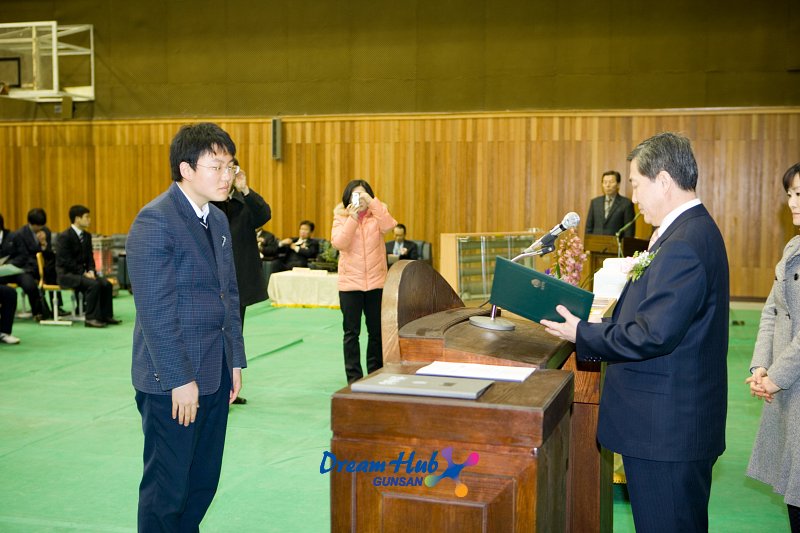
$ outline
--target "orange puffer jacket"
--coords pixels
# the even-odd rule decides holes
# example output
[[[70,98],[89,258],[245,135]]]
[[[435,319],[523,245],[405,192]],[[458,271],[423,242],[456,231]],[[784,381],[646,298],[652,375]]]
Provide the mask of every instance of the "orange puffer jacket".
[[[340,251],[338,267],[338,291],[366,291],[383,288],[387,273],[387,262],[384,235],[398,224],[388,211],[387,206],[375,197],[369,205],[365,216],[357,221],[349,215],[341,202],[334,208],[334,217],[331,240],[332,245]]]

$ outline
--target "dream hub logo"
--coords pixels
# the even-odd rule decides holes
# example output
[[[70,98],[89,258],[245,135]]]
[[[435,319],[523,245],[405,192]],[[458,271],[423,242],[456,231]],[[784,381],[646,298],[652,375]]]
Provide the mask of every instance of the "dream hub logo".
[[[452,446],[442,450],[442,456],[448,461],[448,466],[442,474],[436,476],[432,475],[426,476],[424,482],[427,487],[434,487],[440,481],[445,478],[452,478],[456,484],[454,492],[457,497],[465,497],[468,493],[468,487],[460,481],[459,477],[463,469],[467,467],[476,465],[479,460],[479,454],[475,452],[470,453],[467,459],[464,463],[456,464],[452,459]]]
[[[387,464],[391,469],[388,475],[374,475],[373,480],[373,486],[420,486],[435,487],[442,479],[451,478],[455,484],[454,494],[460,498],[465,497],[468,493],[468,487],[460,479],[461,472],[466,468],[478,464],[479,460],[479,454],[475,452],[470,453],[466,461],[457,464],[453,460],[453,450],[451,446],[442,450],[441,455],[447,460],[448,466],[441,474],[435,475],[439,468],[439,464],[437,460],[438,451],[434,451],[428,460],[415,460],[416,451],[411,451],[407,459],[404,452],[400,452],[397,458],[389,461],[369,461],[339,460],[332,452],[324,451],[320,466],[320,474],[325,474],[332,471],[352,473],[387,474]],[[420,474],[429,474],[424,477]]]

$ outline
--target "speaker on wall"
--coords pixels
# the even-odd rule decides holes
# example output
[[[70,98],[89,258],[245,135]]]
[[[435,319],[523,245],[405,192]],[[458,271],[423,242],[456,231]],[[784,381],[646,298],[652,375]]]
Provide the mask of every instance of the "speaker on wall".
[[[274,117],[272,120],[272,158],[279,161],[282,157],[282,120],[278,117]]]
[[[60,110],[62,120],[68,120],[73,118],[74,110],[74,106],[72,97],[68,96],[63,96],[61,104],[61,112]]]

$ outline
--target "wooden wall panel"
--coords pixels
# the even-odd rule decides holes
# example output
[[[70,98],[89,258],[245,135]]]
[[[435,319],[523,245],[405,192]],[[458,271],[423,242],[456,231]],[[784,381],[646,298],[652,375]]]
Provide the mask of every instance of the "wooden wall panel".
[[[773,267],[786,241],[794,234],[779,178],[787,167],[800,159],[800,110],[795,108],[717,110],[344,116],[283,118],[283,159],[272,160],[270,119],[218,119],[236,141],[240,163],[247,172],[252,188],[262,194],[273,207],[273,219],[266,227],[281,237],[296,235],[298,221],[308,218],[316,222],[318,236],[329,238],[333,208],[340,200],[342,189],[349,179],[366,178],[397,219],[409,227],[409,236],[437,243],[442,232],[518,231],[533,227],[549,229],[570,209],[585,217],[590,199],[600,193],[600,174],[612,168],[627,176],[626,156],[638,142],[662,130],[682,131],[693,140],[700,171],[699,195],[716,219],[725,237],[732,268],[732,295],[739,297],[766,297],[770,287]],[[22,225],[28,208],[45,207],[52,230],[61,231],[68,225],[67,209],[76,202],[91,207],[95,233],[125,233],[139,208],[166,189],[171,182],[168,157],[169,142],[184,120],[134,120],[50,123],[0,123],[0,211],[11,229]],[[651,229],[640,220],[636,235],[647,239]],[[625,179],[621,191],[628,196],[629,187]]]

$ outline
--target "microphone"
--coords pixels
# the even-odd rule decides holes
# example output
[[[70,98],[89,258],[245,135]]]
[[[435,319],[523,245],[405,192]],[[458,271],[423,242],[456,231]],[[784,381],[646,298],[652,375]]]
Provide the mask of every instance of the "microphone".
[[[629,228],[630,226],[634,224],[636,220],[640,217],[642,212],[640,211],[632,220],[623,226],[616,232],[615,236],[619,239],[623,232]]]
[[[575,212],[569,212],[564,216],[563,220],[546,234],[537,240],[530,246],[521,253],[526,254],[532,252],[541,247],[546,247],[552,245],[558,235],[567,230],[578,226],[581,217]]]

